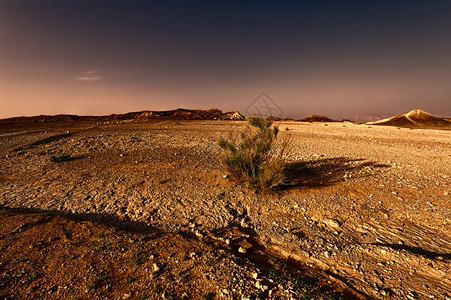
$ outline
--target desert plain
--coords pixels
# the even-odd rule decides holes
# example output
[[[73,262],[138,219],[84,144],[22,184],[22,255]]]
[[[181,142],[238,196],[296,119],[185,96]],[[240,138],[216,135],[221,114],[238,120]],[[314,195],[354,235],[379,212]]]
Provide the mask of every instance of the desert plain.
[[[451,299],[451,130],[412,129],[342,122],[318,123],[279,121],[280,136],[290,138],[288,187],[273,193],[258,193],[231,180],[221,162],[222,153],[218,143],[218,138],[239,133],[246,125],[246,121],[190,120],[157,120],[145,122],[68,122],[2,129],[0,135],[0,299],[44,298],[55,299],[407,299]],[[49,157],[69,153],[70,160],[52,163]]]

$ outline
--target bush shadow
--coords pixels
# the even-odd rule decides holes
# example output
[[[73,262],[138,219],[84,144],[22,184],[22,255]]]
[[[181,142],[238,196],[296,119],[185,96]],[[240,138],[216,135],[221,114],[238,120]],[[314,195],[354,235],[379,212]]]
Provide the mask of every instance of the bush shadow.
[[[373,161],[367,161],[363,159],[352,159],[344,157],[338,157],[336,158],[328,158],[306,161],[297,161],[288,163],[284,170],[285,180],[286,184],[282,189],[288,189],[304,187],[325,187],[333,185],[352,177],[357,177],[372,176],[368,174],[364,175],[358,172],[366,168],[371,171],[377,168],[389,168],[390,165],[378,163]]]

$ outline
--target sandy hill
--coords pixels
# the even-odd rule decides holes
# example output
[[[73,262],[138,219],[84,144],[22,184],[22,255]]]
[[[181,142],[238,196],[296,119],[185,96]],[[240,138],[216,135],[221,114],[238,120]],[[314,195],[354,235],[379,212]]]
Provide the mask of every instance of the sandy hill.
[[[298,120],[300,121],[309,122],[333,122],[335,121],[325,116],[319,115],[310,115],[303,119]]]
[[[443,118],[439,118],[421,110],[417,109],[406,113],[373,122],[369,122],[366,124],[378,125],[382,125],[402,127],[417,128],[451,128],[451,122]]]
[[[104,121],[131,120],[141,121],[159,119],[205,120],[244,120],[244,116],[235,110],[223,113],[221,110],[213,108],[208,110],[191,110],[179,108],[180,109],[165,111],[147,111],[133,112],[122,114],[115,114],[100,116],[89,116],[67,115],[62,114],[50,116],[48,115],[44,115],[28,117],[15,117],[0,120],[0,124],[27,123],[67,122],[70,121]]]

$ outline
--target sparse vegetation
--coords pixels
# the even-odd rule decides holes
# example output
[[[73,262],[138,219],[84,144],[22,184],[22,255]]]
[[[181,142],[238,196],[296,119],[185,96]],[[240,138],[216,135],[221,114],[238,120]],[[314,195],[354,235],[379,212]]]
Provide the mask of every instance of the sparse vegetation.
[[[145,253],[141,251],[140,251],[136,253],[135,253],[133,257],[133,261],[136,266],[137,264],[137,266],[142,264],[143,262],[145,257]]]
[[[215,295],[214,293],[210,292],[210,293],[203,295],[202,298],[204,300],[213,300]]]
[[[225,195],[225,193],[224,192],[220,192],[222,193],[218,193],[216,196],[216,199],[219,200],[220,200],[224,199]]]
[[[33,273],[29,276],[29,280],[32,281],[36,280],[38,276],[37,273]]]
[[[52,162],[59,162],[66,161],[70,159],[70,154],[64,153],[63,154],[55,156],[50,156],[49,160]]]
[[[275,147],[279,132],[278,126],[273,126],[272,120],[259,117],[252,117],[248,119],[249,125],[241,134],[238,138],[220,138],[219,145],[225,152],[223,161],[232,177],[258,190],[269,189],[277,187],[283,184],[285,163],[284,156],[288,146],[287,140],[281,142]]]
[[[135,276],[132,277],[127,279],[127,284],[131,284],[137,280],[137,277]]]
[[[97,273],[89,282],[86,287],[87,289],[87,291],[92,291],[90,290],[96,289],[100,286],[101,282],[106,280],[106,277],[101,273]]]

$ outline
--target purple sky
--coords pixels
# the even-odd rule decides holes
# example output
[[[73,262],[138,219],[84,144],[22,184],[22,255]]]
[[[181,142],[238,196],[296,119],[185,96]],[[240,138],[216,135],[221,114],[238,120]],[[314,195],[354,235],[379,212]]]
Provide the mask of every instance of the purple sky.
[[[283,111],[286,117],[301,118],[311,114],[320,114],[339,119],[371,120],[397,114],[418,108],[440,116],[451,116],[451,2],[446,1],[304,1],[30,1],[0,1],[0,118],[24,115],[53,114],[63,113],[93,115],[145,110],[166,110],[180,107],[206,109],[214,107],[224,110],[243,110],[264,90]]]

